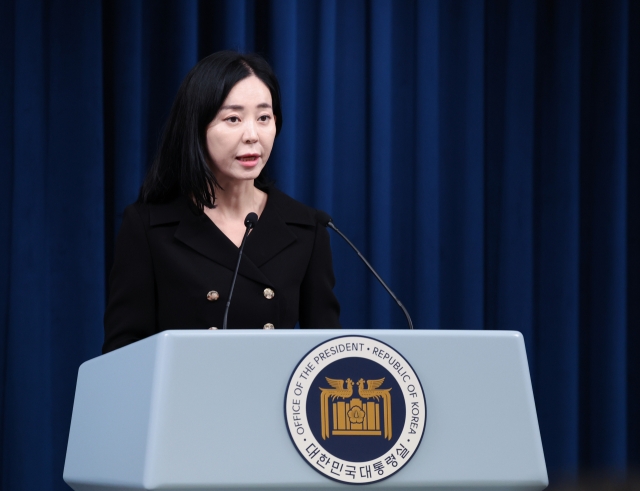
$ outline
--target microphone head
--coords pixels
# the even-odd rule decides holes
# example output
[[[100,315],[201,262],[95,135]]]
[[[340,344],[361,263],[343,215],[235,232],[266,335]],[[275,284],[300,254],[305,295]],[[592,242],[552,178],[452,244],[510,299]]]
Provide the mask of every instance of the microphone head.
[[[252,212],[246,216],[244,223],[247,228],[252,229],[254,228],[257,223],[258,219],[258,217],[256,213]]]
[[[325,212],[321,210],[316,210],[316,215],[318,220],[320,224],[324,225],[326,227],[332,222],[332,218]]]

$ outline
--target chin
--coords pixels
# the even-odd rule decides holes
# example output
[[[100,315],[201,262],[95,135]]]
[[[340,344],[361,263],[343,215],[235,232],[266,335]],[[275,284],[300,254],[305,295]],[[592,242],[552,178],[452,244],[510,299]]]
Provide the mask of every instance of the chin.
[[[232,176],[232,179],[243,180],[254,180],[258,178],[263,168],[262,166],[261,168],[257,169],[251,169],[241,173],[237,175]]]

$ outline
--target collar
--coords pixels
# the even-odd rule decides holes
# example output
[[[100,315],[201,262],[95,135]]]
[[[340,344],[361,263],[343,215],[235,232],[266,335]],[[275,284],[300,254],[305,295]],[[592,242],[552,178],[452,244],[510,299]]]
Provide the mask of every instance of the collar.
[[[273,187],[269,187],[265,191],[269,196],[265,207],[256,226],[248,237],[240,267],[239,274],[258,282],[271,286],[271,282],[259,268],[297,240],[295,225],[313,227],[317,224],[314,210],[300,203]],[[185,196],[168,203],[149,206],[151,227],[178,223],[174,237],[195,251],[233,271],[236,267],[239,249],[215,225],[206,215],[196,213]]]

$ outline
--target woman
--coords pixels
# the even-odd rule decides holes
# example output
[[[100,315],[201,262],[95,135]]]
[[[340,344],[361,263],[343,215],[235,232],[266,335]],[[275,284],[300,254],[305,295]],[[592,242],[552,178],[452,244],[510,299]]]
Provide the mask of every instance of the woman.
[[[339,328],[339,305],[333,292],[334,280],[328,232],[317,220],[316,211],[294,200],[266,183],[263,171],[282,125],[282,117],[278,82],[269,65],[261,57],[226,51],[206,57],[192,69],[180,87],[162,138],[158,154],[142,187],[138,201],[126,209],[117,242],[114,265],[111,273],[109,299],[105,315],[105,353],[167,329],[202,329],[221,328],[230,287],[245,229],[244,220],[248,213],[255,212],[259,220],[247,239],[228,317],[228,328],[293,328],[298,322],[302,328]]]

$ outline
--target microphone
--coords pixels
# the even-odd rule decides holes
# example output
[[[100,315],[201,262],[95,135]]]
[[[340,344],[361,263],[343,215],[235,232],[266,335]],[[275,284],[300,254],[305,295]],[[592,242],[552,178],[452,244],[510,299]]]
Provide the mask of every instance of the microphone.
[[[333,224],[332,219],[328,214],[321,210],[317,210],[317,216],[320,223],[326,227],[332,228],[336,232],[349,244],[367,266],[390,295],[402,310],[408,322],[409,329],[413,330],[414,329],[412,321],[407,310],[400,300],[395,295],[370,264],[350,240]]]
[[[227,319],[233,293],[238,273],[242,255],[246,240],[251,229],[253,229],[258,221],[258,217],[256,213],[252,212],[246,216],[244,223],[246,228],[239,250],[238,260],[233,277],[232,281],[229,295],[225,310],[223,321],[223,325],[222,329],[227,329]]]

